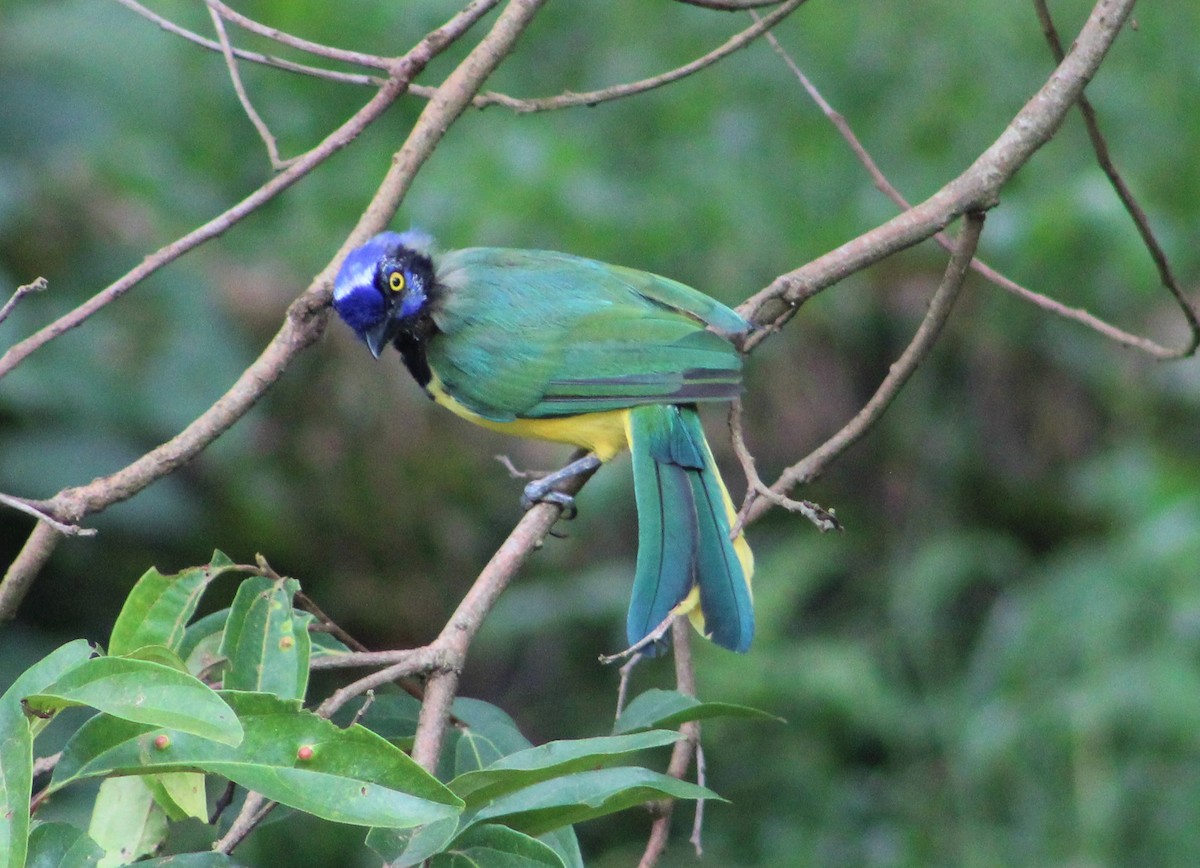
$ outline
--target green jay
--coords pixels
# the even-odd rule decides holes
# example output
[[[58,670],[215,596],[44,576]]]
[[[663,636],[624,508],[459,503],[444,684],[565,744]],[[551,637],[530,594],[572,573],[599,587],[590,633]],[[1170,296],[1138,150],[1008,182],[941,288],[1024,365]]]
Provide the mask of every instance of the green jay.
[[[476,425],[510,434],[571,444],[589,451],[585,457],[525,488],[524,505],[547,499],[573,510],[571,498],[551,487],[568,476],[595,468],[627,448],[631,451],[639,532],[635,578],[627,622],[627,640],[635,646],[673,615],[687,613],[698,630],[720,646],[740,652],[748,650],[754,630],[750,583],[754,559],[742,534],[730,540],[735,511],[703,433],[696,403],[733,400],[741,389],[741,355],[728,339],[748,332],[750,325],[731,309],[685,285],[657,275],[556,252],[478,247],[435,254],[432,239],[420,231],[381,233],[346,256],[335,282],[332,306],[377,358],[391,343],[416,381],[433,400]]]

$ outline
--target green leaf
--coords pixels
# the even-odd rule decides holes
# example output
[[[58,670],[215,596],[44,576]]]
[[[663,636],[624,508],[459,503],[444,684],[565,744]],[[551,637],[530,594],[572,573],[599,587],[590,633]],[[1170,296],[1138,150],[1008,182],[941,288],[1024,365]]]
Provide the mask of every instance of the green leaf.
[[[64,707],[83,705],[135,722],[172,728],[232,745],[242,740],[242,729],[234,713],[214,691],[190,675],[160,664],[136,659],[100,657],[88,660],[66,672],[53,683],[26,698],[26,705],[36,713],[56,712]]]
[[[419,865],[427,859],[445,849],[458,833],[459,818],[455,816],[414,828],[402,830],[382,828],[374,828],[366,836],[366,844],[386,862],[390,868],[407,868]]]
[[[184,660],[189,672],[198,676],[202,673],[211,672],[214,664],[222,658],[220,648],[230,610],[226,608],[210,614],[194,622],[188,626],[178,649],[179,656]]]
[[[566,868],[566,863],[553,848],[543,842],[508,827],[494,824],[483,824],[467,830],[443,853],[430,860],[430,868],[474,868],[481,866],[493,868]]]
[[[716,794],[706,788],[641,768],[615,768],[583,772],[549,780],[501,797],[479,811],[471,820],[471,825],[488,820],[500,820],[505,824],[532,836],[537,836],[558,828],[612,813],[661,798],[690,799],[721,799]]]
[[[550,779],[612,763],[630,753],[675,743],[682,736],[676,731],[653,730],[629,735],[556,741],[510,754],[497,760],[484,769],[461,774],[449,783],[449,788],[467,802],[468,807],[479,806],[504,794]]]
[[[336,658],[353,652],[349,647],[326,631],[310,632],[312,659],[325,658]]]
[[[173,772],[157,775],[147,775],[142,778],[153,793],[156,803],[163,809],[170,820],[179,821],[190,817],[204,822],[208,822],[208,814],[204,774],[195,772]]]
[[[177,651],[183,638],[186,625],[194,613],[200,598],[210,582],[223,573],[236,567],[221,551],[216,551],[208,566],[191,568],[174,575],[163,575],[155,567],[148,570],[138,581],[127,597],[111,633],[108,651],[111,656],[121,656],[147,645],[162,645]]]
[[[102,782],[94,804],[88,834],[105,853],[97,868],[110,868],[130,863],[141,857],[154,853],[166,838],[168,827],[166,815],[154,800],[152,791],[140,777],[113,777]]]
[[[303,698],[307,687],[311,642],[307,628],[312,616],[293,608],[292,600],[300,585],[295,579],[272,580],[256,576],[243,581],[232,604],[220,651],[230,662],[223,681],[225,689],[272,693],[284,699]]]
[[[568,868],[585,868],[575,830],[570,826],[565,826],[542,835],[537,838],[552,848],[559,856]]]
[[[99,863],[104,854],[104,850],[82,830],[65,822],[37,823],[29,838],[29,850],[25,868],[91,868]]]
[[[456,718],[466,724],[466,728],[457,728],[452,731],[455,736],[451,777],[484,768],[506,755],[533,747],[532,743],[522,735],[510,716],[498,707],[479,700],[460,698],[453,703],[452,713]]]
[[[147,645],[121,656],[130,659],[145,660],[163,665],[181,672],[188,672],[187,668],[184,662],[175,651],[163,645]]]
[[[334,822],[396,828],[416,826],[459,815],[463,802],[394,746],[358,724],[345,729],[300,708],[299,701],[283,701],[272,695],[224,691],[220,694],[236,712],[246,734],[240,745],[230,746],[182,732],[165,730],[105,715],[88,720],[67,743],[50,785],[53,791],[81,778],[118,774],[141,774],[196,770],[223,776],[280,803]]]
[[[85,663],[93,653],[92,647],[84,640],[76,640],[60,647],[23,672],[0,698],[0,868],[20,868],[25,865],[30,827],[29,803],[32,793],[33,765],[32,750],[35,734],[46,724],[41,719],[31,721],[25,713],[21,701],[24,696],[41,690],[70,670]]]
[[[719,702],[702,702],[691,696],[674,691],[652,689],[646,691],[631,701],[614,725],[614,734],[627,733],[640,730],[673,728],[684,722],[719,717],[736,717],[783,722],[782,719],[763,711],[745,706]]]

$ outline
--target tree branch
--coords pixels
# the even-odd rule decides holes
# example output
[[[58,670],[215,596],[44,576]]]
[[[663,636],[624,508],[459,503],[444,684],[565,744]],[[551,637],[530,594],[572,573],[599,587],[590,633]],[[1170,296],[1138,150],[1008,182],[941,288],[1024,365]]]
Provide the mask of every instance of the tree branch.
[[[4,322],[23,298],[30,294],[48,289],[48,281],[43,277],[39,277],[30,283],[18,287],[10,298],[0,309],[0,323]]]
[[[778,4],[781,0],[677,0],[683,4],[719,11],[742,11],[756,9]]]
[[[220,43],[222,51],[235,93],[244,111],[267,148],[268,156],[273,169],[278,171],[287,167],[293,161],[281,159],[276,139],[263,119],[254,107],[245,88],[237,67],[237,62],[220,13],[214,0],[208,0],[208,10]]]
[[[403,57],[394,61],[391,76],[377,94],[353,116],[314,148],[298,158],[288,169],[276,175],[239,203],[195,230],[147,257],[137,266],[115,282],[70,312],[9,349],[0,359],[0,378],[5,376],[30,354],[51,340],[80,325],[96,312],[123,295],[147,277],[192,249],[224,232],[282,192],[353,140],[406,90],[410,80],[499,0],[474,0],[449,22],[428,35]]]
[[[56,517],[71,523],[128,498],[187,462],[241,418],[279,377],[297,355],[317,339],[325,326],[331,282],[343,256],[364,239],[369,227],[357,229],[299,297],[291,305],[279,331],[257,359],[242,374],[227,393],[176,436],[113,474],[59,493],[45,504]],[[397,63],[387,85],[349,121],[325,141],[232,210],[149,257],[141,265],[80,308],[10,350],[0,361],[0,376],[49,339],[81,323],[89,315],[180,254],[229,227],[234,213],[243,216],[291,183],[326,156],[348,143],[404,90],[408,80],[482,16],[498,0],[474,0],[446,24],[429,34]],[[463,109],[448,86],[447,98],[430,104],[420,116],[402,151],[411,155],[405,164],[394,163],[389,175],[390,189],[379,193],[372,204],[380,228],[395,209],[413,174]],[[43,535],[40,523],[0,583],[0,621],[13,617],[31,581],[53,550],[54,542]]]
[[[696,696],[695,670],[692,654],[692,629],[687,618],[678,616],[673,623],[672,632],[677,688],[679,692],[692,697]],[[654,803],[651,807],[651,812],[654,817],[647,846],[637,868],[653,868],[664,853],[669,840],[671,819],[675,803],[673,799],[667,799]],[[674,744],[666,774],[679,779],[684,778],[700,745],[700,722],[690,721],[682,724],[679,731],[685,736]],[[697,813],[701,811],[702,802],[697,802]],[[698,832],[694,832],[695,840],[699,841]],[[698,855],[700,848],[697,842],[696,847]]]
[[[436,767],[459,674],[464,665],[471,643],[494,604],[524,561],[543,541],[560,515],[561,507],[552,503],[541,503],[528,511],[486,565],[433,644],[447,654],[443,667],[431,674],[426,689],[426,701],[419,720],[412,753],[414,759],[429,771]],[[569,494],[576,494],[591,475],[587,473],[569,478],[560,489]]]
[[[753,41],[803,4],[807,0],[789,0],[779,8],[731,38],[716,49],[689,63],[650,78],[584,93],[567,93],[556,96],[531,99],[520,99],[497,93],[483,93],[473,102],[476,107],[483,108],[489,105],[501,105],[520,113],[531,113],[577,106],[589,106],[645,92],[672,83],[710,66]],[[421,88],[413,88],[413,93],[421,96]]]
[[[1149,353],[1162,361],[1192,356],[1200,343],[1200,322],[1195,304],[1187,298],[1173,273],[1166,255],[1157,239],[1146,214],[1112,160],[1106,140],[1100,130],[1097,114],[1086,94],[1080,94],[1078,106],[1099,165],[1104,172],[1134,224],[1158,272],[1161,283],[1172,295],[1184,314],[1189,328],[1189,340],[1180,348],[1170,349],[1142,339],[1130,344]],[[1062,43],[1044,0],[1034,0],[1034,5],[1045,36],[1056,62],[1061,63],[1065,57]]]
[[[991,209],[997,202],[1000,189],[1053,135],[1101,63],[1131,11],[1135,0],[1098,0],[1068,55],[1034,96],[1023,107],[993,144],[965,171],[927,199],[881,225],[802,266],[779,277],[740,306],[738,312],[762,327],[745,342],[747,352],[789,320],[802,303],[845,277],[930,237],[966,212]]]
[[[799,462],[785,470],[770,489],[777,494],[784,494],[797,484],[804,484],[816,478],[828,464],[864,435],[880,417],[934,346],[957,298],[977,247],[984,223],[984,212],[970,212],[965,217],[956,248],[949,262],[942,281],[930,302],[929,309],[912,340],[866,405],[836,434]],[[772,504],[772,499],[759,497],[743,508],[747,524],[758,519]]]
[[[60,522],[54,516],[27,499],[0,493],[0,503],[27,514],[45,523],[59,533],[68,536],[94,536],[96,533],[95,529],[81,527],[77,525]]]
[[[288,71],[348,84],[381,87],[387,79],[369,75],[348,73],[309,66],[266,54],[233,47],[233,54],[240,59]],[[115,0],[120,4],[155,24],[167,32],[180,37],[199,46],[218,53],[222,52],[221,44],[185,28],[156,13],[133,0]]]
[[[204,0],[210,9],[216,11],[222,17],[251,32],[295,49],[327,59],[390,71],[394,63],[394,59],[361,52],[336,48],[307,40],[270,26],[262,24],[238,12],[219,0]]]
[[[1026,288],[978,258],[972,261],[971,268],[998,287],[1052,314],[1080,324],[1120,344],[1146,353],[1160,360],[1184,357],[1194,353],[1198,337],[1195,308],[1186,300],[1166,265],[1166,258],[1151,235],[1151,253],[1167,286],[1183,309],[1191,334],[1189,342],[1180,348],[1171,349],[1151,340],[1118,328],[1082,309],[1069,307],[1045,295]],[[809,96],[839,133],[871,177],[875,187],[903,210],[913,207],[883,173],[844,117],[832,107],[771,32],[764,37],[796,77]],[[945,250],[952,251],[955,243],[943,230],[932,236]],[[1082,93],[1078,102],[1087,122],[1091,105]],[[1150,231],[1143,214],[1140,222],[1135,213],[1134,219],[1145,238]],[[1095,136],[1100,136],[1094,121],[1089,126],[1089,134],[1095,129]],[[1064,58],[1060,46],[1055,58],[1060,63]],[[1136,214],[1142,210],[1134,203]]]

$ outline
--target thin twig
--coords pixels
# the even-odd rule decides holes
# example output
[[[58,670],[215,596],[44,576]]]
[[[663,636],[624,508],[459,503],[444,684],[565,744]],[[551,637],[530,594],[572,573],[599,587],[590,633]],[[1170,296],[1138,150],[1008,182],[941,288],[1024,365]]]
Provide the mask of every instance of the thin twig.
[[[1093,77],[1132,10],[1134,0],[1098,0],[1064,61],[1013,118],[998,138],[962,173],[925,200],[880,225],[775,280],[738,307],[738,312],[759,327],[745,343],[744,350],[751,350],[790,319],[804,302],[843,278],[930,237],[968,211],[993,208],[1004,185],[1054,134],[1089,80]]]
[[[684,4],[718,11],[746,11],[778,4],[782,0],[677,0]]]
[[[356,710],[349,726],[353,726],[359,723],[369,709],[374,703],[376,696],[375,690],[368,690],[365,695],[364,703]]]
[[[301,591],[297,591],[294,598],[296,604],[302,609],[313,615],[321,625],[323,625],[332,636],[357,652],[370,653],[370,649],[341,627],[314,601],[308,595]]]
[[[1099,166],[1108,178],[1116,193],[1133,222],[1155,266],[1162,284],[1172,295],[1183,312],[1189,327],[1189,341],[1175,351],[1152,343],[1153,348],[1145,350],[1160,359],[1172,359],[1192,356],[1200,342],[1200,321],[1195,304],[1187,298],[1172,271],[1167,255],[1158,241],[1145,212],[1113,161],[1105,138],[1100,130],[1097,114],[1086,94],[1080,94],[1078,105]],[[1046,39],[1056,62],[1061,63],[1065,55],[1061,41],[1050,12],[1043,0],[1034,0],[1034,5]]]
[[[56,767],[62,756],[62,751],[45,757],[39,757],[34,760],[32,771],[32,777],[36,778],[41,775],[51,772]]]
[[[971,212],[965,216],[956,247],[940,284],[932,298],[927,312],[911,341],[865,406],[839,431],[801,461],[787,468],[770,489],[782,495],[798,484],[805,484],[818,476],[828,464],[864,435],[878,420],[934,346],[959,294],[978,243],[984,222],[984,212]],[[772,501],[763,498],[750,507],[746,520],[747,524],[757,519],[770,507]]]
[[[327,59],[389,71],[394,63],[394,59],[371,54],[328,46],[295,36],[277,28],[262,24],[236,11],[219,0],[204,0],[208,5],[218,11],[221,16],[249,31],[295,49]]]
[[[589,106],[642,93],[677,81],[712,65],[753,41],[803,4],[807,0],[789,0],[785,4],[734,36],[712,51],[684,65],[650,78],[583,93],[566,93],[552,97],[521,99],[498,93],[483,93],[473,103],[480,108],[490,105],[500,105],[520,113],[548,111],[577,106]],[[413,87],[413,94],[421,95],[420,89]]]
[[[449,98],[422,112],[397,160],[354,231],[303,293],[291,305],[278,333],[225,394],[176,436],[117,472],[77,488],[65,489],[49,501],[56,515],[75,521],[130,497],[182,466],[242,417],[290,365],[293,359],[321,335],[328,313],[327,305],[334,272],[347,252],[378,231],[394,213],[419,167],[462,111],[463,99]],[[87,317],[175,258],[230,227],[354,138],[402,93],[408,80],[494,6],[498,0],[471,0],[463,10],[421,40],[405,57],[397,61],[390,81],[371,101],[316,148],[229,211],[154,254],[120,280],[66,316],[10,349],[0,360],[0,378],[40,346],[85,321]],[[0,622],[13,617],[31,582],[54,549],[56,535],[40,522],[0,582]]]
[[[232,52],[240,59],[279,69],[342,83],[364,86],[380,87],[386,82],[385,78],[369,75],[340,72],[298,63],[270,55],[234,47]],[[222,46],[217,42],[185,28],[149,9],[134,0],[115,0],[120,4],[155,24],[167,32],[214,52],[222,53]]]
[[[608,665],[635,655],[640,655],[643,650],[661,640],[671,628],[673,623],[682,616],[674,608],[653,630],[629,647],[612,655],[600,655],[598,659],[601,664]]]
[[[1151,237],[1147,243],[1164,282],[1182,307],[1190,329],[1190,341],[1179,349],[1168,348],[1150,339],[1127,332],[1080,308],[1073,308],[1018,283],[978,258],[972,260],[971,267],[988,281],[1007,292],[1052,314],[1080,324],[1122,345],[1139,350],[1161,360],[1185,357],[1193,353],[1200,335],[1196,322],[1196,308],[1186,299],[1166,265],[1166,258],[1154,240],[1140,208],[1134,202],[1131,211],[1143,237]],[[855,156],[869,174],[875,187],[901,209],[911,209],[911,204],[884,174],[843,116],[833,108],[772,33],[766,33],[765,39],[782,59],[823,114],[835,127]],[[1087,123],[1090,114],[1094,121],[1089,126],[1089,135],[1099,136],[1090,104],[1081,92],[1079,103]],[[944,231],[938,231],[931,237],[947,251],[953,250],[954,242]],[[1060,43],[1056,58],[1061,63],[1064,58]],[[1118,179],[1118,194],[1125,198],[1121,191],[1125,185]],[[1105,164],[1107,151],[1105,147],[1101,165]]]
[[[740,463],[747,480],[747,491],[730,532],[730,538],[735,540],[742,532],[752,504],[760,497],[765,497],[774,505],[802,515],[815,525],[821,532],[840,531],[844,529],[832,510],[827,510],[809,500],[794,500],[770,489],[758,474],[755,460],[745,440],[743,425],[743,406],[740,398],[735,398],[731,404],[728,420],[734,452]]]
[[[261,794],[252,791],[247,793],[242,807],[226,834],[212,845],[212,851],[229,855],[266,817],[277,806],[276,802],[265,799]]]
[[[694,698],[697,693],[691,643],[692,639],[690,626],[685,618],[678,618],[674,623],[672,635],[674,651],[677,691]],[[654,818],[646,848],[637,868],[653,868],[664,853],[669,839],[671,818],[675,803],[671,798],[652,803],[650,810]],[[698,721],[690,721],[682,724],[679,731],[685,736],[675,743],[666,773],[678,779],[683,779],[700,744],[701,729]],[[694,828],[693,835],[699,837]]]
[[[496,4],[499,0],[472,0],[464,9],[443,26],[431,32],[403,57],[393,62],[392,76],[371,100],[319,144],[234,206],[181,238],[150,255],[129,272],[76,308],[9,349],[0,359],[0,378],[4,377],[34,351],[60,335],[80,325],[95,313],[155,272],[197,246],[219,235],[278,195],[353,140],[406,90],[410,80]],[[333,274],[332,262],[298,301],[324,306]],[[418,137],[423,148],[429,139],[439,141],[443,130],[432,137]],[[336,264],[351,248],[345,246],[334,258]],[[348,241],[362,243],[356,236]]]
[[[614,720],[618,720],[624,712],[630,683],[633,671],[643,658],[642,654],[636,654],[618,669],[620,676],[619,680]]]
[[[93,528],[83,528],[76,524],[61,522],[48,512],[38,507],[35,503],[20,497],[0,493],[0,503],[25,513],[45,523],[59,533],[68,536],[94,536],[98,532]]]
[[[554,471],[532,470],[520,470],[507,455],[497,453],[494,457],[510,475],[513,479],[539,479],[548,475]]]
[[[483,569],[433,644],[447,654],[443,666],[432,672],[426,686],[426,701],[417,727],[412,754],[414,759],[429,771],[436,766],[449,717],[449,711],[460,671],[465,663],[470,646],[484,619],[525,560],[543,541],[561,513],[561,505],[543,501],[528,510]],[[566,479],[559,490],[575,495],[593,473],[589,472]]]
[[[276,138],[253,105],[246,90],[237,67],[237,62],[221,14],[218,10],[216,0],[206,0],[209,13],[219,40],[234,90],[245,113],[255,128],[266,147],[271,165],[277,171],[284,169],[295,160],[283,160],[280,155]]]
[[[424,665],[423,660],[428,646],[419,648],[378,651],[368,651],[344,653],[316,658],[310,661],[310,669],[324,669],[371,668],[378,667],[398,667],[407,669],[415,665],[414,672],[420,672]]]
[[[697,859],[703,855],[702,839],[704,812],[706,800],[698,799],[695,806],[695,811],[692,832],[688,840],[693,846]],[[707,769],[705,755],[702,743],[698,740],[695,746],[696,784],[704,788],[707,784]]]
[[[0,309],[0,323],[7,319],[17,305],[23,298],[32,293],[44,291],[48,288],[48,281],[43,277],[39,277],[30,283],[18,287],[14,293],[10,298]]]

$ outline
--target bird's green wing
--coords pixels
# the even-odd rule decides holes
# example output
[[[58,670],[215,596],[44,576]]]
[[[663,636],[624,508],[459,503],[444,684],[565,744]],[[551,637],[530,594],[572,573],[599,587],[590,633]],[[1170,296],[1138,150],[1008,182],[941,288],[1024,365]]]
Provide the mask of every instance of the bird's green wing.
[[[745,331],[746,323],[729,308],[682,284],[642,272],[553,252],[475,248],[448,253],[438,263],[439,288],[432,313],[440,333],[429,340],[428,360],[449,394],[475,412],[497,421],[570,415],[648,404],[720,400],[735,397],[740,388],[740,356],[733,346],[706,326],[725,332]]]

